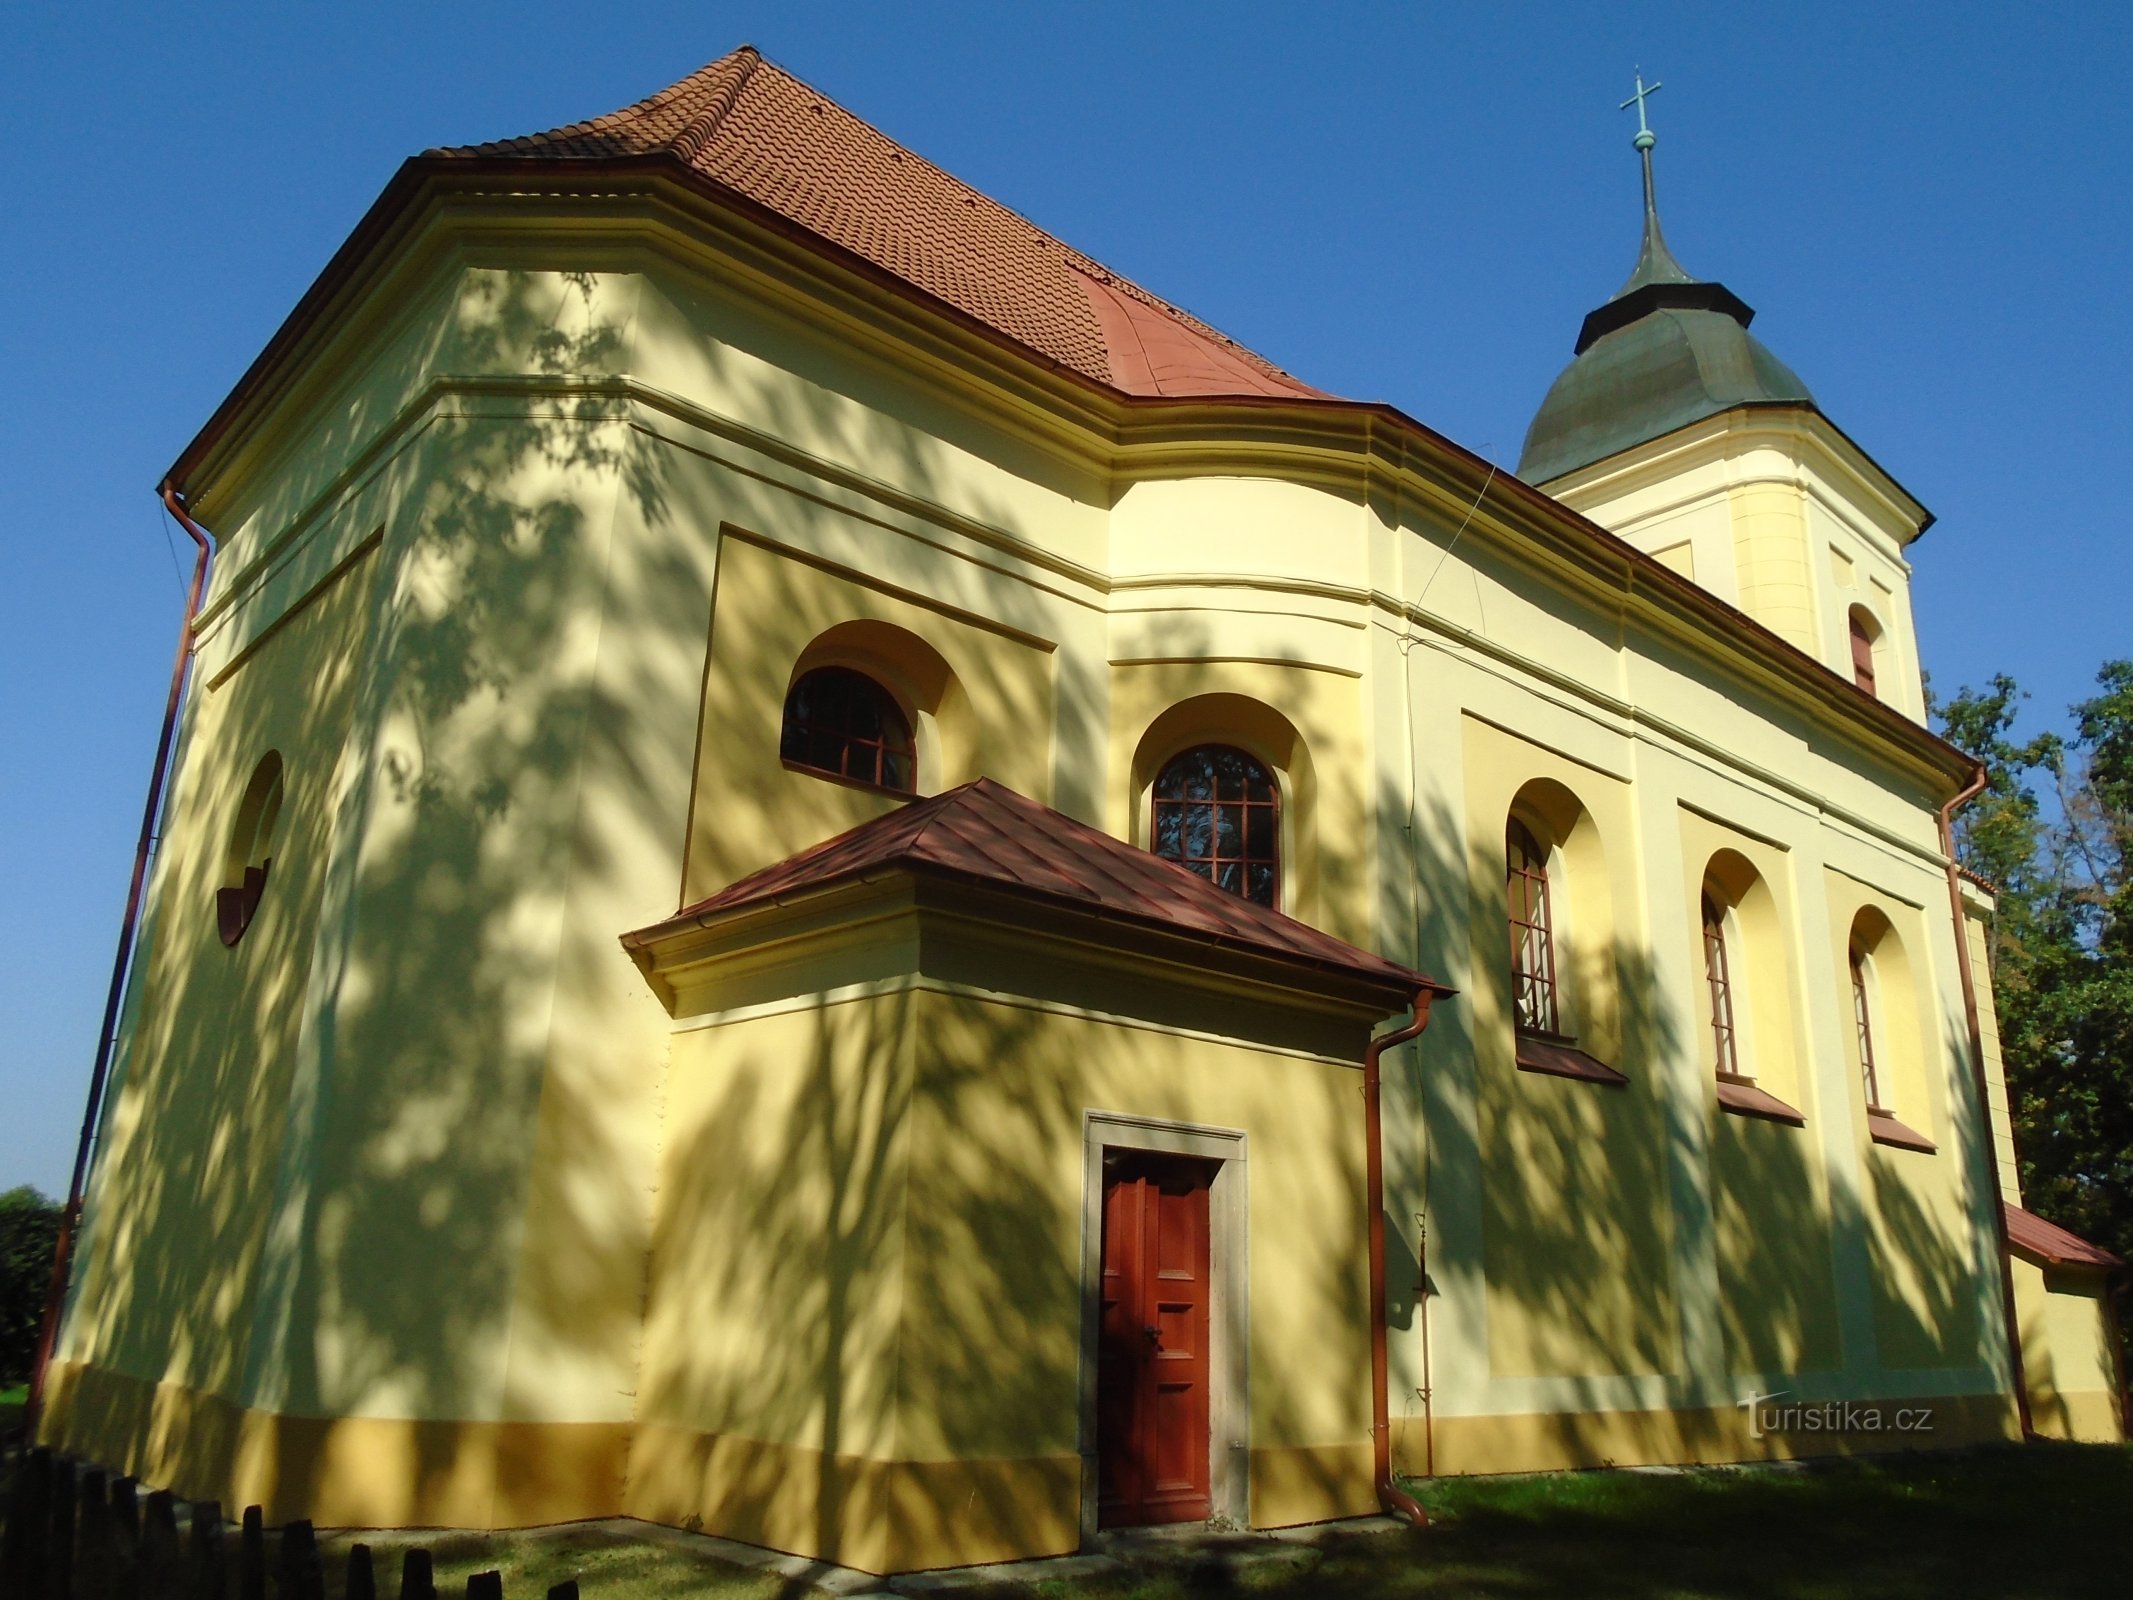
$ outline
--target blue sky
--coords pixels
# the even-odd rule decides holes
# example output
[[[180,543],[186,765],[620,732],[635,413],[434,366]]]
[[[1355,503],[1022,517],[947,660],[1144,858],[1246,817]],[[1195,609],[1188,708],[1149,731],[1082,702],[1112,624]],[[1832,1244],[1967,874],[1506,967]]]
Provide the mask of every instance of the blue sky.
[[[150,7],[14,1],[0,17],[0,61],[12,123],[5,166],[0,457],[13,583],[0,666],[0,1185],[64,1186],[174,637],[181,581],[152,488],[405,156],[431,145],[507,136],[595,114],[647,94],[744,40],[917,150],[1324,388],[1390,402],[1507,465],[1586,312],[1625,277],[1636,251],[1638,186],[1624,99],[1634,65],[1666,84],[1653,103],[1663,215],[1675,253],[1758,308],[1757,333],[1807,381],[1829,414],[1940,516],[1913,554],[1921,650],[1943,689],[2008,670],[2033,692],[2032,724],[2054,721],[2107,656],[2130,654],[2124,477],[2133,457],[2133,299],[2128,293],[2133,24],[2121,9],[1937,5],[1047,5],[409,4]]]

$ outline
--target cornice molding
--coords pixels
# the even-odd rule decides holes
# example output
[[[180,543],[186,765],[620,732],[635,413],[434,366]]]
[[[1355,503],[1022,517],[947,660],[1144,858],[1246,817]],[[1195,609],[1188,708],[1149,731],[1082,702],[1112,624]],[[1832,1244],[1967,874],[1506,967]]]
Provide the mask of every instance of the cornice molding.
[[[1758,444],[1781,451],[1790,460],[1807,459],[1820,475],[1837,481],[1867,513],[1876,533],[1892,539],[1895,558],[1934,522],[1933,514],[1817,408],[1763,402],[1738,405],[1696,421],[1552,481],[1546,491],[1559,498],[1605,498],[1648,488]],[[1907,534],[1888,534],[1890,528],[1910,529]],[[1757,474],[1740,481],[1765,481]]]
[[[285,429],[344,364],[320,359],[385,320],[379,302],[406,316],[414,284],[455,258],[471,265],[503,240],[572,241],[571,267],[609,250],[622,271],[634,250],[717,266],[721,288],[747,287],[753,300],[804,308],[808,325],[833,325],[853,348],[973,404],[977,415],[1109,483],[1208,474],[1278,477],[1368,495],[1392,488],[1400,505],[1429,510],[1473,540],[1573,596],[1627,633],[1632,624],[1709,662],[1747,691],[1834,723],[1843,741],[1885,762],[1898,749],[1955,789],[1973,770],[1967,757],[1706,591],[1565,506],[1386,405],[1264,397],[1150,402],[1108,391],[996,334],[788,224],[774,227],[753,204],[680,183],[669,168],[630,162],[610,171],[493,174],[467,163],[442,172],[410,161],[176,467],[203,506],[256,448],[262,415],[280,412]],[[438,376],[381,433],[454,392],[585,398],[589,389],[628,398],[817,472],[828,465],[765,433],[619,375],[583,380]],[[833,475],[866,496],[896,495],[911,513],[1003,548],[1102,594],[1111,580],[1013,535],[839,468]],[[545,217],[529,212],[531,203],[560,209]]]
[[[922,969],[928,933],[954,932],[972,949],[1031,956],[1042,966],[1065,960],[1080,966],[1285,1011],[1370,1023],[1397,1012],[1414,997],[1407,988],[1204,940],[1086,908],[892,865],[852,880],[783,899],[693,919],[684,915],[623,936],[623,946],[672,1015],[684,995],[729,975],[753,975],[818,959],[841,949],[918,941],[911,955]]]

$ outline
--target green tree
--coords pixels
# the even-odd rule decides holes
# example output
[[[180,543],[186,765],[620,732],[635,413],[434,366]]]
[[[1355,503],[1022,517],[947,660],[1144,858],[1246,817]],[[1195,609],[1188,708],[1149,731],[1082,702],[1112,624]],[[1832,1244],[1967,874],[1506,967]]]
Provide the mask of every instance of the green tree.
[[[1987,763],[1988,788],[1957,821],[1957,850],[1961,862],[1997,887],[1993,973],[2024,1200],[2038,1213],[2123,1256],[2133,1258],[2133,883],[2128,870],[2133,844],[2133,661],[2111,661],[2098,672],[2098,693],[2071,708],[2074,734],[2015,741],[2012,728],[2021,694],[2011,678],[1996,676],[1984,692],[1966,688],[1935,710],[1946,736]]]
[[[0,1194],[0,1388],[26,1381],[35,1353],[59,1230],[61,1207],[30,1186],[22,1186]]]

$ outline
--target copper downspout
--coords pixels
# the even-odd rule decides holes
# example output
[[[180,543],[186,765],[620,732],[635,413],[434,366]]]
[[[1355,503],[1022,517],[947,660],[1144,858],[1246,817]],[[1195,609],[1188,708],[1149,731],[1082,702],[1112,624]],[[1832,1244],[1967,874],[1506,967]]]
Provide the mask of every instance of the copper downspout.
[[[1422,1365],[1422,1380],[1419,1397],[1423,1407],[1424,1463],[1423,1475],[1427,1478],[1435,1478],[1434,1453],[1434,1397],[1430,1317],[1430,1303],[1434,1293],[1428,1269],[1429,1257],[1427,1215],[1417,1215],[1417,1319],[1419,1324]]]
[[[2122,1265],[2115,1273],[2106,1276],[2104,1293],[2101,1300],[2106,1316],[2116,1404],[2122,1440],[2133,1440],[2133,1388],[2129,1388],[2125,1359],[2125,1337],[2118,1306],[2120,1286],[2112,1283],[2112,1277],[2124,1278],[2129,1270]]]
[[[1953,828],[1954,813],[1982,793],[1990,779],[1986,766],[1978,762],[1968,784],[1939,809],[1938,819],[1956,940],[1957,962],[1970,1050],[1973,1081],[1980,1113],[1998,1253],[2003,1311],[2007,1330],[2019,1425],[2023,1439],[2035,1438],[2025,1370],[2003,1196],[1999,1182],[1989,1090],[1984,1059],[1980,1009],[1969,947],[1967,915],[1962,897]]]
[[[1381,1507],[1419,1527],[1429,1525],[1427,1510],[1395,1485],[1391,1468],[1389,1432],[1389,1377],[1382,1143],[1380,1058],[1383,1051],[1419,1036],[1426,1028],[1435,989],[1420,989],[1414,997],[1411,1022],[1386,1034],[1370,1039],[1363,1061],[1366,1128],[1366,1172],[1372,1387],[1372,1428],[1374,1480]]]
[[[98,1130],[123,996],[176,726],[192,652],[192,628],[203,592],[211,556],[210,538],[185,510],[180,496],[167,478],[158,490],[164,506],[196,544],[197,552],[133,863],[132,873],[68,1192],[63,1212],[25,1407],[25,1436],[34,1442],[43,1402],[45,1380],[69,1286],[71,1265],[91,1155]]]

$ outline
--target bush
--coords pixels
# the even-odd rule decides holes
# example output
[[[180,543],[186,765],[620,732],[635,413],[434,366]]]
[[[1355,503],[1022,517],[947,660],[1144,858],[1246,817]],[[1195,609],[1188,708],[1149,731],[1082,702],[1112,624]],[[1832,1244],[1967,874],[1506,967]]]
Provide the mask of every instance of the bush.
[[[34,1360],[63,1208],[30,1186],[22,1186],[0,1194],[0,1389],[26,1381]]]

